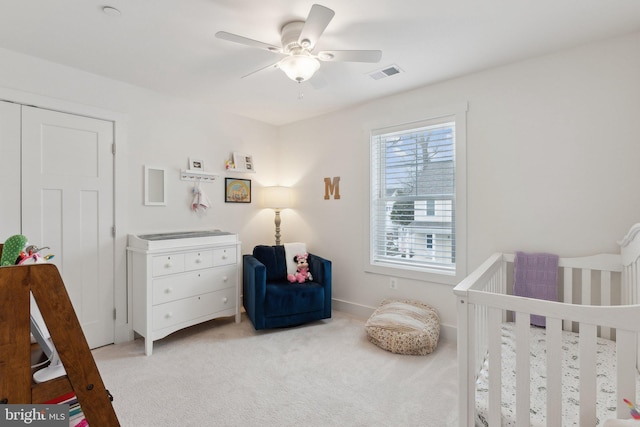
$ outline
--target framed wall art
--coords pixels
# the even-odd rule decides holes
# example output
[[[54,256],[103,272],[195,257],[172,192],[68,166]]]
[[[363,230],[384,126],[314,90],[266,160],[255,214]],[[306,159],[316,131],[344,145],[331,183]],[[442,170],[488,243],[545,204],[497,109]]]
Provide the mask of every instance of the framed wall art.
[[[251,155],[237,152],[233,152],[233,160],[236,169],[240,171],[244,171],[253,172],[254,170],[253,159]]]
[[[251,180],[245,179],[225,178],[225,202],[230,203],[251,203]]]
[[[203,160],[198,159],[194,158],[189,158],[189,170],[193,170],[202,172],[203,170],[204,172],[204,164]]]

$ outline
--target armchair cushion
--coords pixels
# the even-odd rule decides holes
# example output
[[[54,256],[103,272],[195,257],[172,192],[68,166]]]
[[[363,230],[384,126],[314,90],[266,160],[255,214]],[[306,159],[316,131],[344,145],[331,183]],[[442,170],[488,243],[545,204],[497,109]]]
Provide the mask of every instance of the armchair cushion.
[[[286,314],[288,315],[323,310],[325,298],[323,286],[315,282],[297,283],[281,282],[279,283],[267,284],[267,288],[264,311],[267,316],[271,315]]]

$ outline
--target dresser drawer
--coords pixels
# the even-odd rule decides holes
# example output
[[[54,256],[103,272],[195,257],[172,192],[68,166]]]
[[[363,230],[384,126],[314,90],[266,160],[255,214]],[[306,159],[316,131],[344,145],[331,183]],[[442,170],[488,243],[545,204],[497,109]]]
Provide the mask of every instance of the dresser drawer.
[[[235,247],[229,247],[227,248],[216,249],[212,252],[214,252],[214,265],[217,266],[236,264],[237,256]]]
[[[166,328],[201,317],[212,315],[217,312],[229,309],[234,309],[236,304],[236,288],[230,288],[197,296],[154,306],[152,311],[153,323],[153,329],[154,331]]]
[[[153,281],[152,300],[153,305],[161,304],[175,300],[198,295],[230,287],[236,287],[237,270],[233,267],[224,267],[220,268],[196,271],[154,279]]]
[[[170,255],[160,255],[152,257],[152,268],[154,277],[177,273],[184,271],[184,254],[174,254]]]
[[[214,266],[214,251],[210,250],[203,250],[205,251],[190,252],[184,254],[185,260],[185,271],[189,271],[202,269],[209,268]]]

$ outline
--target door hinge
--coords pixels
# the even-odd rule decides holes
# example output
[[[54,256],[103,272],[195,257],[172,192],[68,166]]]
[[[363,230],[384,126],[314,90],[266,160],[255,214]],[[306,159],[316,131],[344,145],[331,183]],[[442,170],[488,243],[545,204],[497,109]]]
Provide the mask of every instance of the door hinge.
[[[117,227],[113,226],[111,228],[112,237],[116,237],[116,228]]]
[[[113,310],[113,316],[114,320],[117,320],[117,310],[115,307]]]
[[[116,153],[116,144],[114,143],[112,143],[112,150],[111,150],[113,155],[117,154]]]

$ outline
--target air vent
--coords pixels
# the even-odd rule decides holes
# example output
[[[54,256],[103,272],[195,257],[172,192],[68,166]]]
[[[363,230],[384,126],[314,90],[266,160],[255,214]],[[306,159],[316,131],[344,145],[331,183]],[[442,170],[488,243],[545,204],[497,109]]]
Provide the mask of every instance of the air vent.
[[[375,80],[379,80],[388,77],[401,73],[403,71],[396,65],[393,65],[386,67],[383,69],[375,71],[369,74],[370,77]]]

